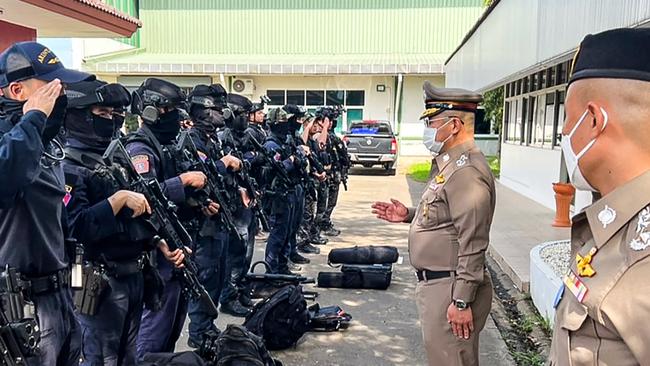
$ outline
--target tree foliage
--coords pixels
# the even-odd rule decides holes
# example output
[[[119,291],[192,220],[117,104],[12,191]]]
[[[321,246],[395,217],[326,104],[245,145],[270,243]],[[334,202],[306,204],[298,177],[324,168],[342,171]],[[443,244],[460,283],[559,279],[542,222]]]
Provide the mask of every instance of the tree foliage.
[[[493,122],[494,133],[498,134],[501,130],[501,128],[503,117],[504,93],[504,87],[502,86],[491,90],[484,93],[483,107],[485,108],[485,120]]]

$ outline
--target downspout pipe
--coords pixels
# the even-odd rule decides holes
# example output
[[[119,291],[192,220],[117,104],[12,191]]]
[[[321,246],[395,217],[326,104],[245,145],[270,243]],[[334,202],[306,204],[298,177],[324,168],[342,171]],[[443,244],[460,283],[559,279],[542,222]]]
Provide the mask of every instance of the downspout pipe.
[[[402,96],[403,78],[403,74],[397,74],[397,81],[395,91],[395,98],[394,105],[395,105],[393,118],[395,125],[397,133],[399,134],[401,126],[401,122],[399,118],[401,112],[402,104]]]

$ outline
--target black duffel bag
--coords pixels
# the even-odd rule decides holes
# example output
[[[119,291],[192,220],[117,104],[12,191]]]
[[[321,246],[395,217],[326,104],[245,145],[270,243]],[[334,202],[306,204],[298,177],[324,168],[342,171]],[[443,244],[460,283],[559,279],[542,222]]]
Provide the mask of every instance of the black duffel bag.
[[[351,264],[368,265],[394,263],[398,261],[398,256],[399,256],[397,248],[390,246],[354,246],[356,247],[335,249],[331,250],[328,256],[328,263],[333,264]]]
[[[377,289],[384,290],[388,288],[391,282],[392,274],[392,265],[388,264],[382,264],[380,265],[343,265],[340,272],[320,272],[318,275],[318,287],[331,288],[366,289]]]

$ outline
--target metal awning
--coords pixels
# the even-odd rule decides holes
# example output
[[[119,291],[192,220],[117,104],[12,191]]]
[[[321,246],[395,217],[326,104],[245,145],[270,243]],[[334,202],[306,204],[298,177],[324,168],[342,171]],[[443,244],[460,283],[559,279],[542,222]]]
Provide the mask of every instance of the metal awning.
[[[36,29],[39,37],[72,37],[91,38],[100,37],[104,38],[129,37],[142,25],[140,21],[109,6],[98,0],[0,0],[0,20],[30,28]]]
[[[386,74],[390,75],[403,74],[442,74],[445,55],[429,55],[419,54],[397,55],[275,55],[193,55],[148,53],[144,48],[89,58],[85,62],[83,68],[91,72],[117,74],[227,74],[231,75],[278,74],[293,74],[297,75],[314,74]]]

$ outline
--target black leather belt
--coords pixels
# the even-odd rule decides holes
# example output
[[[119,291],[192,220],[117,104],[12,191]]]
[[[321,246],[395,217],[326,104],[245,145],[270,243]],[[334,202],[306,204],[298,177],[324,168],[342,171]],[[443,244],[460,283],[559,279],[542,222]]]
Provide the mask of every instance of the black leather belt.
[[[106,274],[112,277],[122,277],[131,275],[136,273],[141,272],[144,266],[144,256],[140,256],[137,260],[114,262],[115,261],[105,261]]]
[[[70,272],[68,268],[65,268],[47,276],[29,278],[25,279],[29,282],[29,290],[32,295],[36,295],[48,292],[50,292],[69,287],[70,283]]]
[[[451,277],[452,273],[454,273],[454,271],[436,271],[424,270],[420,270],[415,272],[418,279],[418,281],[425,281],[444,278]]]

